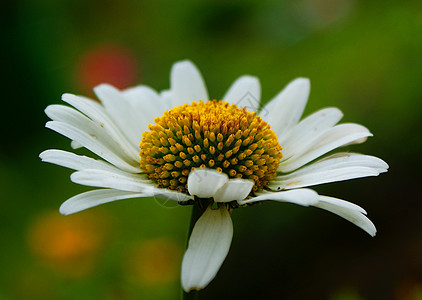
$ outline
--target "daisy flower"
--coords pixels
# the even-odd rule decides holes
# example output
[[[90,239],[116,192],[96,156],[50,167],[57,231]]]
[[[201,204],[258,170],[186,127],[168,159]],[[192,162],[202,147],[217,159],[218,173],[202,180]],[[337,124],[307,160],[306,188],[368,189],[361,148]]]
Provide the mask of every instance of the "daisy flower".
[[[75,170],[70,179],[78,184],[100,188],[74,196],[61,204],[60,213],[67,215],[105,203],[128,198],[153,197],[176,201],[182,204],[193,204],[199,213],[190,236],[188,247],[183,259],[181,275],[182,285],[186,292],[203,288],[215,277],[229,250],[233,234],[233,227],[230,215],[234,208],[270,200],[320,208],[338,215],[358,226],[372,236],[376,233],[375,227],[361,207],[341,199],[321,195],[306,187],[367,176],[376,176],[388,170],[388,165],[382,160],[373,156],[346,152],[328,153],[346,145],[362,143],[372,134],[363,126],[351,123],[337,124],[342,117],[341,111],[333,107],[325,108],[301,119],[310,91],[310,81],[304,78],[295,79],[264,106],[260,107],[260,85],[257,78],[243,75],[233,83],[221,100],[210,100],[205,83],[198,69],[189,60],[173,64],[170,77],[170,89],[159,93],[147,86],[141,85],[121,91],[107,84],[98,85],[94,90],[100,102],[71,94],[64,94],[61,99],[69,105],[49,105],[45,111],[51,120],[45,126],[71,139],[73,148],[85,147],[100,159],[91,158],[60,150],[46,150],[40,154],[41,160]]]

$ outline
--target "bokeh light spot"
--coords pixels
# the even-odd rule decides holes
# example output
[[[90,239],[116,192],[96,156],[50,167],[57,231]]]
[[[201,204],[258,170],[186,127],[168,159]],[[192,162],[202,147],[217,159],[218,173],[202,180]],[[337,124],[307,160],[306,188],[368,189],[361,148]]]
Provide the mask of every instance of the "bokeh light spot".
[[[77,65],[76,74],[77,83],[86,91],[91,91],[94,86],[103,83],[109,83],[121,89],[129,87],[139,81],[138,73],[139,69],[138,61],[130,50],[118,45],[102,45],[90,49],[81,56]]]

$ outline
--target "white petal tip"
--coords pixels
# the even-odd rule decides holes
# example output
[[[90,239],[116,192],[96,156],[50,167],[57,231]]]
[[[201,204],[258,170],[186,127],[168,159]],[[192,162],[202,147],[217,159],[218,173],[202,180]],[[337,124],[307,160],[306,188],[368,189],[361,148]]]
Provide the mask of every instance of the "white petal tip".
[[[194,66],[194,65],[192,61],[188,59],[186,59],[178,61],[173,64],[173,68],[176,67],[183,67]]]
[[[64,208],[63,210],[61,206],[59,210],[60,214],[61,214],[65,216],[69,215],[72,213],[68,213]]]
[[[209,283],[216,275],[227,255],[229,250],[233,234],[233,227],[229,213],[225,207],[214,210],[209,207],[198,220],[195,225],[190,238],[188,248],[185,254],[182,262],[181,279],[183,289],[187,292],[194,290],[198,290],[206,287]]]
[[[306,85],[310,85],[310,79],[305,77],[300,77],[296,78],[293,82],[302,84]]]

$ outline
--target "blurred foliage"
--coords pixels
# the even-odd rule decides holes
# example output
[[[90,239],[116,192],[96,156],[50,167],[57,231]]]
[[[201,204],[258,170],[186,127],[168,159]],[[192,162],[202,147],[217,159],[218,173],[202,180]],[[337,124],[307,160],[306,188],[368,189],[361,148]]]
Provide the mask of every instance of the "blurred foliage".
[[[374,240],[344,220],[319,210],[272,203],[237,210],[233,213],[235,236],[230,253],[217,277],[201,295],[201,299],[240,299],[256,297],[267,299],[422,299],[422,204],[418,185],[422,151],[420,134],[422,107],[422,5],[420,1],[307,0],[293,1],[140,1],[22,0],[1,3],[3,76],[2,143],[0,150],[0,178],[2,193],[0,231],[3,241],[1,246],[0,299],[176,299],[180,291],[178,272],[190,212],[188,208],[171,206],[148,198],[120,201],[68,217],[59,216],[58,207],[62,201],[86,189],[69,182],[70,170],[40,163],[38,153],[49,148],[70,149],[68,140],[43,128],[47,118],[42,112],[46,105],[59,102],[61,93],[70,92],[94,97],[89,87],[104,80],[122,88],[140,83],[147,84],[159,90],[168,88],[170,67],[174,61],[189,58],[199,66],[207,82],[211,97],[220,98],[235,78],[245,73],[258,76],[263,86],[263,100],[267,101],[292,79],[298,76],[311,77],[312,91],[305,115],[325,106],[339,106],[345,114],[344,121],[363,123],[376,135],[366,143],[349,149],[382,157],[390,164],[391,171],[378,178],[369,178],[317,187],[318,192],[343,198],[364,206],[379,230]]]

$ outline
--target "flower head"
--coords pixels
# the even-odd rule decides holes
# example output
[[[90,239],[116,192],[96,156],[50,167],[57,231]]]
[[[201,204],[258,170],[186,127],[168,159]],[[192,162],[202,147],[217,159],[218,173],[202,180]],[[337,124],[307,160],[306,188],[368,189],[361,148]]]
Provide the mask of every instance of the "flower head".
[[[75,95],[64,94],[62,99],[73,107],[55,105],[47,106],[46,113],[52,119],[46,126],[71,139],[73,148],[84,147],[99,156],[99,160],[59,150],[48,150],[40,154],[42,160],[76,170],[71,177],[72,182],[102,188],[76,195],[62,204],[60,211],[64,214],[70,214],[104,203],[122,199],[153,196],[199,206],[204,210],[192,232],[182,265],[182,285],[186,291],[204,288],[216,275],[230,248],[233,232],[230,214],[233,208],[268,200],[293,203],[304,206],[315,206],[334,213],[350,221],[373,236],[377,231],[361,207],[340,199],[319,195],[307,187],[319,184],[375,175],[387,171],[388,165],[379,158],[361,154],[341,152],[326,156],[331,151],[346,145],[364,142],[371,134],[365,127],[352,123],[336,125],[343,116],[337,108],[322,109],[301,120],[302,114],[309,95],[310,84],[308,79],[300,78],[291,82],[261,109],[247,99],[260,102],[260,85],[257,77],[243,76],[236,80],[221,100],[210,100],[203,80],[197,68],[189,60],[175,63],[171,70],[171,89],[159,93],[144,85],[121,91],[109,85],[100,85],[94,89],[101,103]]]

